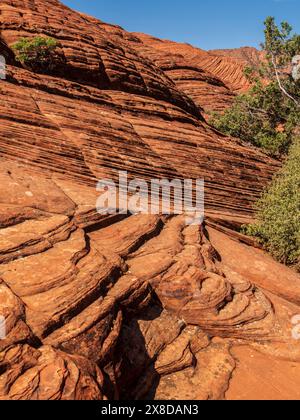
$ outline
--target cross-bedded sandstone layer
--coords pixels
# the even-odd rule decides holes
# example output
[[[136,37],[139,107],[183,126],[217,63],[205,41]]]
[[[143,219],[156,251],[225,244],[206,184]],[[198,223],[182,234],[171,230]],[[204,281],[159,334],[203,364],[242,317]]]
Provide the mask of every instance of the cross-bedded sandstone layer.
[[[288,283],[292,278],[295,292],[300,288],[300,278],[265,255],[235,241],[214,229],[186,225],[184,216],[168,217],[140,215],[108,219],[93,212],[96,195],[93,189],[60,178],[56,175],[46,177],[27,168],[2,163],[1,170],[0,312],[6,318],[7,338],[0,341],[0,399],[47,399],[158,398],[217,399],[238,396],[231,389],[231,378],[242,374],[246,364],[240,365],[239,360],[248,351],[277,362],[280,371],[284,359],[298,368],[300,350],[291,335],[291,319],[297,312],[297,297],[289,294]],[[285,381],[296,381],[291,368]],[[246,267],[250,260],[253,267],[249,273]],[[276,270],[281,276],[272,282]],[[261,371],[254,380],[261,381]]]
[[[286,371],[286,384],[297,383],[292,366],[298,371],[300,359],[299,348],[291,336],[291,317],[299,312],[300,280],[298,275],[274,262],[264,254],[240,242],[247,240],[230,229],[252,217],[252,205],[280,165],[260,152],[212,130],[205,121],[203,110],[221,109],[229,104],[236,91],[246,87],[241,71],[243,64],[231,58],[125,31],[121,28],[72,11],[55,0],[2,0],[0,6],[1,46],[8,60],[7,80],[0,83],[0,313],[6,319],[7,337],[0,341],[0,399],[116,399],[120,398],[217,399],[239,397],[236,383],[250,366],[254,373],[249,391],[267,377],[244,358],[251,353],[257,363],[275,363],[279,373]],[[96,180],[103,178],[117,179],[119,170],[128,171],[129,178],[206,179],[207,231],[204,227],[186,226],[184,217],[145,216],[101,216],[96,211]],[[40,75],[16,65],[10,47],[18,38],[37,34],[51,36],[59,41],[64,64],[49,75]],[[282,383],[275,376],[273,387],[282,390]],[[296,385],[293,397],[298,397]]]
[[[251,213],[253,203],[278,167],[278,163],[252,148],[242,146],[214,131],[206,124],[199,108],[190,91],[174,81],[161,60],[173,60],[172,55],[149,52],[148,46],[139,38],[119,28],[76,13],[55,1],[18,1],[4,0],[0,6],[1,37],[8,47],[20,37],[38,34],[51,36],[58,40],[65,59],[64,65],[54,74],[49,76],[34,74],[26,70],[11,66],[7,68],[8,80],[1,84],[1,109],[0,154],[7,159],[17,160],[48,171],[61,173],[64,177],[93,185],[96,179],[107,177],[115,179],[118,170],[126,170],[131,177],[141,176],[147,180],[154,178],[205,178],[207,191],[207,206],[213,210],[235,213]],[[193,70],[200,73],[205,71],[201,50],[199,57],[202,66]],[[188,56],[182,56],[179,61],[192,63]],[[182,68],[183,74],[188,75],[190,70]],[[206,89],[214,90],[214,81]],[[180,70],[175,59],[175,73]]]

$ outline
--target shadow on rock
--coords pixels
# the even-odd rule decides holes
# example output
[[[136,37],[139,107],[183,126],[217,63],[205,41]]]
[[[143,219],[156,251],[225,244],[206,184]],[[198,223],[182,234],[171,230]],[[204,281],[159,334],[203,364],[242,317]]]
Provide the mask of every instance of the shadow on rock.
[[[120,374],[118,382],[118,386],[120,394],[120,400],[154,400],[156,389],[160,381],[160,377],[154,367],[155,357],[149,355],[148,346],[150,345],[146,341],[145,334],[143,334],[139,323],[145,321],[150,323],[161,316],[163,309],[159,302],[155,302],[153,307],[151,307],[141,315],[126,321],[123,327],[116,354],[120,356],[120,361],[118,367]]]

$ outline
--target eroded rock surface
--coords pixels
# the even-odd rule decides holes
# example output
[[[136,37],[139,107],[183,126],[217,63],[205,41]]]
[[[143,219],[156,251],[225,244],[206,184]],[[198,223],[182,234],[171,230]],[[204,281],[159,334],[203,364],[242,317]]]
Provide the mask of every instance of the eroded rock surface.
[[[0,99],[1,103],[0,157],[24,163],[49,173],[55,172],[65,179],[94,186],[96,180],[104,178],[117,179],[118,170],[127,171],[129,178],[142,177],[146,180],[163,177],[168,179],[205,178],[207,193],[207,208],[214,210],[239,214],[252,212],[252,205],[279,165],[277,161],[268,158],[260,152],[242,145],[215,132],[205,123],[201,108],[211,102],[210,109],[216,109],[224,106],[213,102],[223,102],[222,96],[232,96],[232,88],[216,73],[206,74],[206,60],[210,60],[214,69],[215,56],[186,46],[180,55],[182,46],[178,44],[179,50],[165,42],[166,49],[161,49],[150,39],[128,33],[120,28],[74,12],[56,1],[29,1],[3,0],[0,5],[0,19],[1,37],[8,47],[22,36],[31,36],[36,32],[41,35],[53,36],[59,42],[61,53],[65,56],[64,66],[46,77],[14,66],[7,67],[7,81],[1,81]],[[236,82],[236,62],[232,60],[233,72],[231,78]],[[213,92],[216,100],[208,99]],[[203,101],[197,99],[199,93]]]
[[[257,287],[260,281],[251,281],[241,266],[228,265],[226,257],[218,246],[219,255],[211,244],[208,232],[201,226],[187,226],[184,215],[171,218],[141,215],[107,221],[101,226],[102,219],[91,229],[90,220],[84,229],[78,216],[78,208],[71,197],[77,186],[60,181],[61,187],[52,179],[33,173],[26,173],[32,192],[42,185],[48,185],[48,194],[41,192],[34,208],[29,196],[24,207],[19,203],[23,198],[17,186],[22,183],[19,166],[6,164],[3,176],[9,172],[16,185],[10,194],[1,195],[1,210],[9,211],[10,217],[2,222],[1,234],[0,297],[0,314],[6,318],[7,336],[0,343],[0,394],[2,399],[94,399],[111,398],[222,399],[231,394],[230,387],[231,379],[240,365],[231,349],[239,346],[279,360],[283,357],[298,366],[300,353],[293,342],[289,323],[296,310],[295,305]],[[240,261],[251,248],[237,244]],[[262,255],[270,269],[277,263]],[[216,246],[219,233],[210,231]],[[93,190],[86,188],[85,197],[93,197]]]

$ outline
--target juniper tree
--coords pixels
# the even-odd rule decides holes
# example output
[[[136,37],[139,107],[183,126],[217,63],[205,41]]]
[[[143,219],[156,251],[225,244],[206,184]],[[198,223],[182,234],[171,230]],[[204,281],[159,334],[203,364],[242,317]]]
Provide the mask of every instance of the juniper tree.
[[[294,79],[295,63],[292,72],[291,67],[296,58],[300,53],[300,35],[294,34],[290,25],[284,21],[279,28],[272,17],[268,17],[265,22],[265,40],[262,46],[266,57],[258,68],[245,68],[245,74],[251,83],[251,87],[248,92],[237,97],[232,107],[221,114],[213,114],[211,121],[213,126],[226,134],[240,138],[263,149],[272,155],[283,155],[287,152],[300,124],[300,80]]]

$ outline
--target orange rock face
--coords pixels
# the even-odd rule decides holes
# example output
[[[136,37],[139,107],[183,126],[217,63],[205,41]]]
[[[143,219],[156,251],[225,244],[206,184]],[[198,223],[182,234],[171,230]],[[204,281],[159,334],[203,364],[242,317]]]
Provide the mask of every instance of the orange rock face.
[[[252,206],[279,167],[279,163],[253,148],[217,133],[206,123],[205,112],[228,107],[237,91],[248,88],[242,72],[245,63],[239,55],[200,51],[190,46],[158,40],[145,35],[128,33],[121,28],[72,11],[55,0],[2,0],[0,6],[1,49],[8,61],[6,81],[0,80],[0,316],[5,318],[6,336],[0,340],[0,399],[63,399],[232,399],[257,397],[258,384],[268,380],[267,372],[258,369],[264,362],[275,367],[272,388],[265,387],[265,396],[283,397],[286,388],[292,392],[300,361],[299,345],[292,333],[294,316],[300,313],[300,277],[253,247],[233,229],[252,219]],[[103,216],[96,212],[96,180],[104,178],[117,179],[119,170],[127,171],[130,178],[206,179],[206,211],[208,230],[203,226],[187,226],[184,216],[139,215]],[[51,36],[59,41],[63,64],[49,75],[33,73],[16,64],[10,47],[18,38],[37,34]],[[246,392],[241,394],[238,385],[241,377]]]
[[[248,89],[249,83],[244,74],[245,65],[254,65],[254,61],[250,62],[250,52],[246,49],[248,55],[236,52],[240,50],[234,50],[231,54],[227,51],[213,52],[215,51],[208,52],[192,46],[188,44],[182,44],[169,41],[165,41],[142,34],[137,34],[143,43],[136,46],[147,56],[152,60],[174,81],[176,85],[190,97],[191,97],[198,106],[206,111],[221,111],[231,105],[235,97],[235,94]],[[258,51],[254,50],[258,56]],[[255,53],[251,51],[254,56]]]

